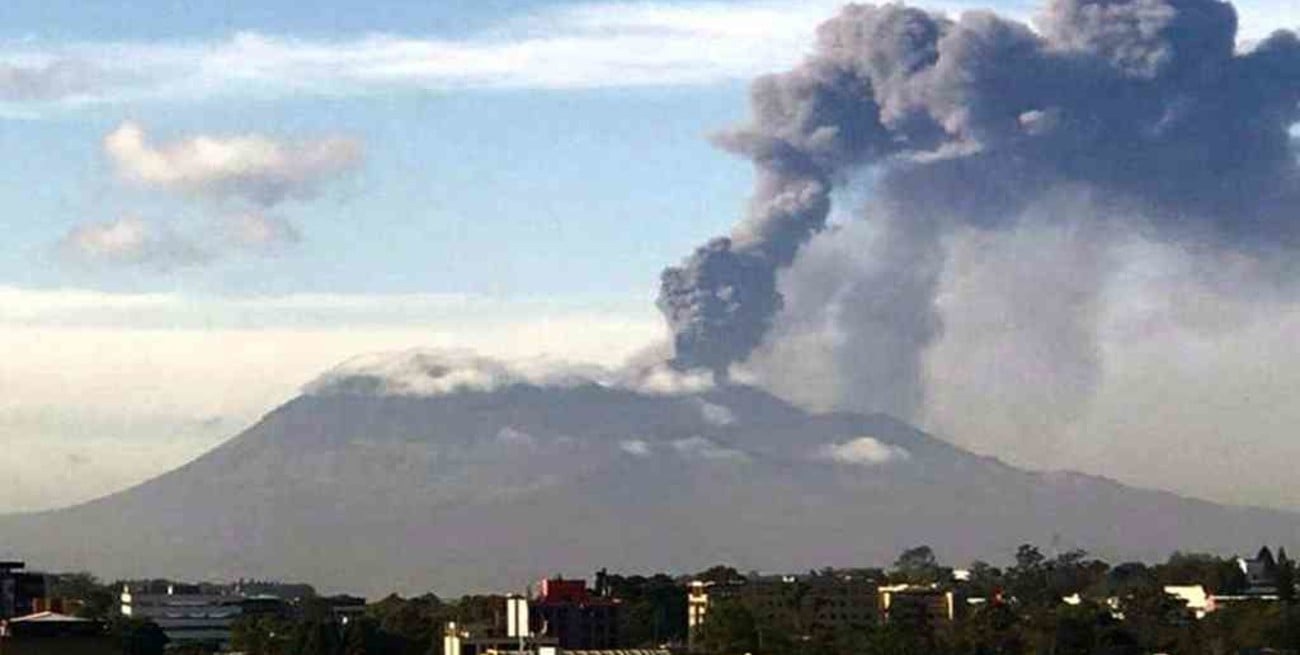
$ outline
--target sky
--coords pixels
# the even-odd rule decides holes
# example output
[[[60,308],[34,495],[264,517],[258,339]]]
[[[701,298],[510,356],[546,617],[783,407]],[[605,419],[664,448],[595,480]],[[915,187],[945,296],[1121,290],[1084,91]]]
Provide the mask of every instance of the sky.
[[[742,214],[753,178],[750,165],[711,145],[709,136],[744,119],[750,79],[795,65],[811,46],[814,28],[839,5],[825,1],[580,2],[480,0],[293,3],[257,0],[194,4],[165,0],[100,2],[9,0],[0,36],[0,212],[5,246],[0,251],[0,461],[0,511],[53,508],[114,491],[181,464],[237,433],[323,371],[364,352],[458,346],[508,358],[543,355],[614,365],[666,336],[653,303],[660,271]],[[1281,462],[1300,455],[1289,431],[1300,415],[1285,396],[1300,380],[1277,360],[1300,361],[1300,306],[1207,309],[1205,330],[1158,322],[1171,309],[1143,283],[1162,274],[1160,253],[1151,253],[1116,292],[1126,310],[1106,322],[1107,378],[1088,412],[1065,425],[1039,426],[1012,388],[992,407],[960,374],[935,387],[923,424],[965,446],[1028,466],[1074,468],[1225,501],[1300,508],[1300,495]],[[1275,27],[1300,27],[1300,10],[1292,2],[1239,1],[1243,48]],[[967,352],[958,338],[937,346],[934,357],[961,363]],[[1196,380],[1151,397],[1153,378]],[[990,8],[1028,19],[1034,7],[1005,1]],[[954,12],[984,4],[951,2],[925,6]],[[971,302],[952,278],[952,307]],[[1232,378],[1231,393],[1204,381]]]

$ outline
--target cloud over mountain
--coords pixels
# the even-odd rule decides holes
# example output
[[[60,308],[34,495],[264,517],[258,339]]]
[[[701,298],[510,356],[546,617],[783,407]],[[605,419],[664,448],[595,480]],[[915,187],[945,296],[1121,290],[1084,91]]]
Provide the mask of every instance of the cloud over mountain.
[[[882,565],[915,543],[934,543],[944,561],[998,560],[1024,541],[1085,548],[1105,558],[1161,557],[1177,547],[1226,552],[1296,538],[1300,516],[1283,512],[1220,506],[1077,474],[1037,474],[966,452],[885,415],[807,413],[756,389],[729,385],[702,392],[644,393],[611,384],[525,381],[514,366],[471,354],[436,356],[416,353],[353,366],[269,413],[250,428],[197,460],[130,490],[70,509],[0,518],[0,530],[8,536],[0,555],[21,557],[40,567],[94,570],[107,577],[206,575],[221,578],[280,576],[313,580],[325,589],[366,593],[463,593],[515,587],[541,574],[582,574],[594,566],[686,572],[724,561],[748,570],[805,570],[812,567]],[[702,403],[729,407],[737,421],[722,425],[701,414]],[[431,387],[415,394],[390,382],[412,376]],[[378,372],[389,375],[389,385],[375,384]]]
[[[901,447],[888,444],[869,436],[861,436],[841,443],[827,444],[817,450],[816,455],[821,458],[846,464],[867,466],[883,464],[895,460],[906,459],[910,457],[907,451]]]

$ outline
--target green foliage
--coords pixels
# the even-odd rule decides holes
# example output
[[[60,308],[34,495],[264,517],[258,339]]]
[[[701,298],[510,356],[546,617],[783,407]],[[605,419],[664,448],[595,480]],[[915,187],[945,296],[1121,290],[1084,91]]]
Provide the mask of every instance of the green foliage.
[[[716,565],[692,577],[697,580],[718,584],[729,584],[744,583],[745,577],[738,571],[732,567],[724,565]]]
[[[619,633],[624,645],[631,647],[653,647],[668,643],[685,643],[687,635],[686,597],[681,586],[669,576],[660,574],[649,577],[610,575],[607,579],[612,597],[622,600],[619,621]]]
[[[167,637],[158,625],[152,621],[116,616],[109,622],[109,634],[117,643],[122,651],[123,655],[162,655],[169,641]]]
[[[740,602],[732,598],[716,602],[710,607],[707,620],[701,632],[699,644],[707,653],[753,653],[758,651],[759,641],[758,625],[753,613]]]
[[[294,622],[272,615],[249,615],[239,617],[232,625],[231,645],[233,650],[253,655],[287,655],[292,644],[291,637],[295,630]]]
[[[1174,552],[1165,563],[1154,567],[1154,574],[1161,585],[1203,585],[1211,594],[1237,594],[1243,592],[1247,586],[1246,577],[1232,558],[1222,558],[1209,554]]]
[[[931,547],[927,545],[922,545],[903,551],[894,564],[890,577],[893,581],[914,584],[927,584],[939,581],[944,574],[944,570],[940,566],[936,556]]]
[[[85,572],[49,575],[47,579],[48,591],[50,598],[60,600],[67,604],[69,613],[84,618],[103,620],[110,618],[115,612],[117,603],[117,587],[104,584],[93,575]]]

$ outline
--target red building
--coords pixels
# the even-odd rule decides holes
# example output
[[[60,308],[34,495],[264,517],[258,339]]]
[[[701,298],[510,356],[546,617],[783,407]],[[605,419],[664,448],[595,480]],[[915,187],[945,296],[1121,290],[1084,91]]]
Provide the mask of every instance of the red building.
[[[597,594],[588,589],[585,580],[570,580],[554,578],[541,581],[538,594],[531,604],[533,630],[540,637],[554,638],[561,650],[603,650],[619,648],[618,622],[620,605],[619,601],[608,596],[603,573],[597,575]]]

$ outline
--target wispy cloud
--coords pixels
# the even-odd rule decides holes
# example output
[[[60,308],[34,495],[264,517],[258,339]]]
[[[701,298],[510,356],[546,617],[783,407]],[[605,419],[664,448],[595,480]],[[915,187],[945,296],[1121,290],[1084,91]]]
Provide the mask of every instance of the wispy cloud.
[[[87,61],[79,59],[42,58],[40,62],[30,63],[17,62],[0,63],[0,102],[34,102],[90,96],[98,92],[103,77],[97,69]]]
[[[745,2],[621,2],[586,4],[523,14],[488,31],[456,37],[373,34],[316,39],[247,31],[218,40],[159,43],[116,42],[72,43],[17,42],[0,45],[0,112],[12,115],[41,110],[152,99],[198,99],[229,96],[352,95],[399,90],[433,90],[525,88],[544,89],[716,84],[789,67],[810,48],[816,26],[844,3],[839,0],[752,0]],[[1278,27],[1300,27],[1300,10],[1279,0],[1252,0],[1236,3],[1242,15],[1242,42],[1252,42]],[[976,0],[948,0],[921,5],[950,13],[993,5],[1000,11],[1027,20],[1034,3],[1017,0],[987,3]]]
[[[161,269],[168,269],[207,263],[212,256],[194,243],[165,227],[131,215],[117,219],[84,223],[73,227],[59,242],[57,248],[61,257],[79,264],[140,266]]]
[[[0,286],[0,325],[45,328],[212,329],[265,329],[288,328],[334,329],[377,328],[424,328],[435,334],[439,324],[452,323],[473,330],[494,330],[495,326],[516,324],[523,317],[538,317],[538,328],[551,324],[557,329],[584,324],[622,326],[638,343],[651,340],[662,327],[653,309],[626,299],[594,297],[554,298],[528,297],[509,298],[463,293],[386,293],[382,294],[308,293],[239,296],[187,294],[172,292],[134,293],[75,288],[52,288],[46,289]]]
[[[746,78],[790,65],[810,46],[815,25],[832,13],[839,2],[817,0],[812,2],[611,3],[582,5],[523,15],[485,32],[453,38],[371,34],[317,40],[245,31],[220,40],[157,43],[115,42],[48,43],[19,41],[0,46],[0,71],[13,71],[7,76],[0,74],[0,103],[9,113],[153,99],[199,99],[232,95],[355,95],[377,91],[527,88],[558,89],[660,85],[699,85]]]
[[[165,194],[176,194],[187,200],[206,200],[199,207],[218,216],[202,225],[186,225],[173,221],[148,221],[136,216],[77,224],[58,242],[57,249],[65,260],[81,264],[145,267],[162,270],[210,263],[237,250],[271,255],[302,240],[298,228],[284,218],[266,213],[289,200],[308,200],[318,195],[326,185],[360,165],[362,149],[359,140],[341,135],[289,140],[259,134],[221,135],[195,134],[156,144],[150,141],[142,125],[127,121],[105,135],[101,145],[121,181]]]
[[[248,249],[265,252],[272,251],[301,242],[302,236],[298,229],[291,223],[284,219],[259,212],[244,212],[225,216],[217,223],[227,245],[235,248]]]
[[[742,451],[724,446],[704,437],[698,436],[673,441],[671,445],[678,454],[687,458],[709,460],[744,461],[749,459],[748,455]]]

